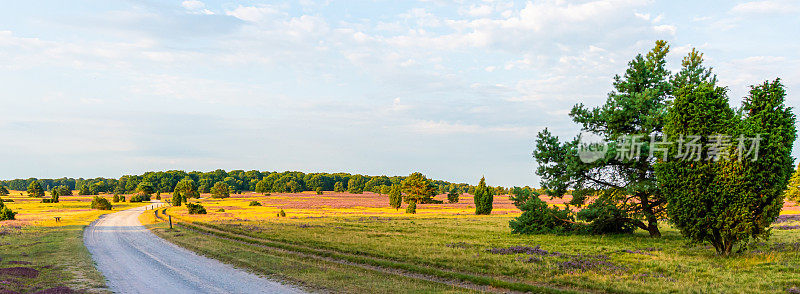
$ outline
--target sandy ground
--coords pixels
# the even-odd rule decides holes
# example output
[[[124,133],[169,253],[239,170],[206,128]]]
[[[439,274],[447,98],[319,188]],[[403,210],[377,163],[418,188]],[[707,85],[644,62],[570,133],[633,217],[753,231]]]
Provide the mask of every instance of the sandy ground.
[[[104,216],[84,231],[84,242],[97,265],[98,270],[106,277],[108,287],[116,293],[304,293],[298,289],[269,280],[202,256],[172,244],[156,236],[140,224],[138,217],[146,208],[140,207]]]

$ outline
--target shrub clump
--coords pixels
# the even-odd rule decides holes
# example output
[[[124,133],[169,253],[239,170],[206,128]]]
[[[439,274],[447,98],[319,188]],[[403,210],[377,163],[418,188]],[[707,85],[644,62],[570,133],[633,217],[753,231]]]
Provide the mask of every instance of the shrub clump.
[[[189,214],[207,214],[206,210],[203,206],[199,204],[189,203],[187,201],[186,205]]]
[[[17,213],[12,211],[12,210],[5,205],[2,199],[0,199],[0,221],[7,220],[14,220]]]
[[[95,196],[92,201],[91,203],[91,207],[92,209],[103,210],[111,210],[112,206],[110,202],[106,199],[98,196]]]
[[[279,213],[276,215],[279,217],[285,217],[286,215],[285,211],[282,208]]]
[[[573,231],[576,227],[573,218],[570,214],[568,209],[560,209],[556,207],[551,207],[545,202],[537,197],[530,197],[524,204],[519,207],[523,212],[519,217],[512,219],[509,223],[512,232],[522,234],[564,233]]]
[[[252,201],[247,205],[250,206],[262,206],[260,202],[256,201]]]
[[[447,194],[447,198],[449,203],[458,203],[459,201],[459,197],[461,193],[461,191],[455,186],[451,186],[451,187]]]
[[[151,195],[147,193],[140,192],[132,196],[130,200],[131,203],[139,202],[143,202],[150,201],[151,199]]]
[[[613,203],[607,200],[600,199],[590,204],[585,208],[577,213],[577,219],[590,223],[583,228],[587,233],[594,234],[612,234],[633,233],[636,228],[629,220],[627,213],[619,208]]]

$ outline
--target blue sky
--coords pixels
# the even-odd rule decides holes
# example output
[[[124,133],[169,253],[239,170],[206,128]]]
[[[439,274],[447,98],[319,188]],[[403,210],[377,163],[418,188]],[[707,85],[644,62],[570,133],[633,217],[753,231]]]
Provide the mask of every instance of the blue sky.
[[[795,1],[649,1],[625,0],[563,1],[301,1],[297,2],[221,1],[15,1],[4,4],[0,17],[0,178],[55,177],[114,177],[151,170],[187,170],[240,169],[317,171],[396,175],[420,171],[434,178],[474,184],[483,174],[492,185],[539,185],[531,155],[535,134],[547,126],[563,139],[579,132],[566,115],[573,104],[601,105],[611,88],[611,80],[635,54],[648,50],[657,39],[671,42],[670,68],[677,69],[681,57],[695,47],[702,51],[737,105],[750,85],[781,76],[787,86],[789,104],[798,108],[800,85],[800,4]]]

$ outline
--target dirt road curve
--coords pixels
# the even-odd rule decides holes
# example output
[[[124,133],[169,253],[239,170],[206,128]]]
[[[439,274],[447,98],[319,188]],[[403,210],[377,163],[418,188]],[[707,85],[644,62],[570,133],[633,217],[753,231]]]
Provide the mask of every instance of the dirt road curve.
[[[146,209],[142,207],[127,210],[107,215],[88,227],[84,233],[84,241],[97,265],[98,270],[104,274],[110,289],[116,293],[304,293],[294,288],[271,281],[232,267],[215,260],[204,257],[170,243],[156,236],[140,224],[137,217]]]

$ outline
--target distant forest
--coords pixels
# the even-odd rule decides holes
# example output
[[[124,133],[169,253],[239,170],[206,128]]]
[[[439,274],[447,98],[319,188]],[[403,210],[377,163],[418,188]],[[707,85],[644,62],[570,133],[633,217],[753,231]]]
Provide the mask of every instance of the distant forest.
[[[278,172],[233,170],[228,172],[219,169],[211,172],[201,172],[195,171],[189,172],[174,170],[169,171],[147,172],[141,175],[129,175],[123,176],[118,179],[108,178],[95,178],[89,179],[77,178],[41,179],[31,178],[0,181],[0,184],[11,190],[25,191],[32,181],[37,181],[46,190],[51,190],[60,186],[64,186],[71,190],[77,190],[85,186],[94,194],[103,193],[126,194],[135,192],[140,183],[147,183],[154,188],[154,192],[169,193],[173,192],[179,181],[188,178],[197,183],[198,191],[202,193],[209,193],[216,182],[225,182],[233,192],[249,191],[265,192],[292,192],[313,191],[317,190],[359,193],[366,191],[380,193],[383,186],[398,185],[406,176],[373,176],[344,173],[306,173],[294,171]],[[465,183],[455,183],[439,180],[432,180],[433,184],[437,186],[439,194],[446,193],[454,188],[459,191],[470,193],[475,187]],[[495,192],[504,193],[509,191],[503,187],[494,187]]]

